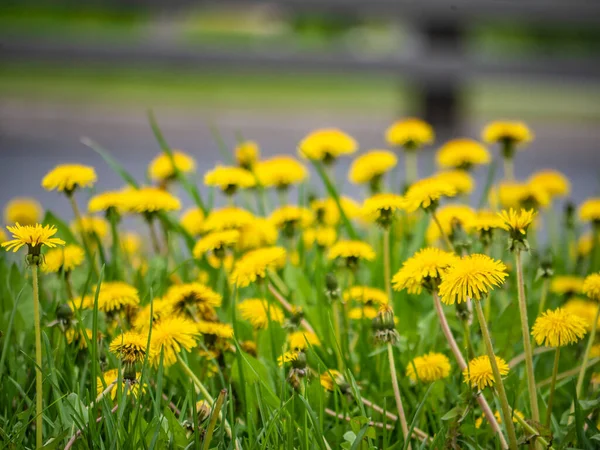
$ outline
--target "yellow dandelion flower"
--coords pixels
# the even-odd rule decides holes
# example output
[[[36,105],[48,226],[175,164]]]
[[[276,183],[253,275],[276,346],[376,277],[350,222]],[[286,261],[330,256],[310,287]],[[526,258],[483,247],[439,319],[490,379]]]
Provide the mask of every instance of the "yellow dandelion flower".
[[[434,177],[430,177],[418,181],[412,184],[407,191],[404,197],[405,201],[404,206],[408,212],[413,212],[420,208],[422,208],[426,210],[437,207],[439,200],[444,197],[454,197],[457,193],[456,188],[450,184]]]
[[[329,369],[320,375],[320,383],[323,388],[328,391],[333,392],[336,386],[338,386],[342,392],[346,392],[349,388],[349,385],[345,379],[344,375],[338,371],[333,369]]]
[[[431,144],[434,140],[434,131],[431,125],[420,119],[416,118],[406,118],[408,119],[399,120],[393,123],[386,131],[386,141],[390,146],[403,147],[407,150],[418,149],[424,145]]]
[[[239,229],[240,235],[237,244],[237,249],[241,251],[245,251],[267,246],[271,246],[276,243],[278,236],[278,231],[274,224],[270,220],[262,218],[256,218]]]
[[[507,141],[513,142],[519,144],[527,143],[533,140],[533,134],[524,122],[517,121],[493,121],[485,126],[482,133],[482,139],[487,143],[495,143]]]
[[[297,351],[301,351],[306,349],[310,346],[320,346],[321,342],[315,333],[304,331],[296,331],[288,334],[288,340],[289,346],[292,350]]]
[[[163,181],[171,179],[175,177],[175,168],[182,173],[190,173],[195,171],[196,167],[196,163],[192,157],[179,150],[172,150],[172,157],[166,153],[161,153],[152,160],[148,168],[148,172],[151,180],[158,181]]]
[[[201,320],[196,323],[199,332],[204,335],[210,335],[225,339],[233,338],[234,331],[231,325],[218,322],[213,322]]]
[[[301,157],[313,160],[320,160],[327,164],[332,162],[338,157],[356,152],[358,144],[352,137],[338,129],[331,128],[320,129],[310,133],[298,144],[298,152]]]
[[[412,382],[417,382],[417,378],[420,382],[429,383],[448,377],[450,373],[451,368],[449,359],[445,355],[440,353],[431,352],[422,356],[418,356],[408,363],[406,370],[406,375],[410,378]]]
[[[235,149],[235,155],[236,161],[241,168],[247,169],[251,169],[254,165],[258,159],[260,155],[260,149],[257,143],[253,141],[244,141],[237,145]]]
[[[551,200],[549,194],[538,184],[507,181],[502,181],[498,187],[490,192],[490,204],[496,204],[499,202],[502,207],[506,209],[513,208],[539,208],[548,206]]]
[[[314,219],[312,211],[295,205],[285,205],[274,210],[268,219],[279,229],[291,226],[293,227],[298,226],[302,228],[310,226]]]
[[[512,418],[513,423],[517,423],[519,422],[517,418],[515,416],[519,417],[520,419],[524,419],[524,417],[523,413],[515,409],[514,408],[512,412],[513,414],[513,420]],[[486,419],[484,414],[482,416],[477,419],[476,418],[475,425],[478,430],[479,429],[483,423],[483,420]],[[500,412],[497,409],[494,413],[494,415],[497,421],[500,426],[502,424],[502,420]]]
[[[52,237],[57,231],[56,227],[49,225],[43,226],[39,224],[22,226],[18,222],[13,226],[6,226],[7,230],[11,233],[13,239],[5,241],[0,245],[7,250],[15,252],[25,245],[27,245],[30,254],[35,255],[39,255],[42,244],[52,249],[53,247],[66,245],[62,239]]]
[[[277,360],[278,364],[280,367],[289,362],[293,362],[298,360],[299,355],[297,351],[288,351],[283,354],[283,355],[279,356]]]
[[[254,216],[249,212],[241,208],[233,206],[229,206],[211,211],[205,220],[204,225],[204,232],[227,230],[228,229],[238,229],[249,224],[254,220]]]
[[[452,237],[457,226],[459,226],[468,231],[469,229],[469,225],[475,216],[475,211],[469,206],[461,204],[450,204],[439,208],[436,212],[436,216],[445,235]],[[434,220],[431,220],[426,231],[426,241],[429,243],[433,243],[442,237],[440,229]]]
[[[171,309],[177,314],[182,316],[189,312],[189,309],[195,307],[203,314],[208,311],[209,313],[213,308],[221,306],[222,300],[222,296],[218,293],[214,291],[209,287],[200,283],[193,282],[170,286],[165,295],[165,301],[170,304]]]
[[[83,188],[93,186],[97,179],[96,173],[93,167],[75,164],[68,164],[57,166],[45,175],[41,184],[43,188],[49,191],[57,190],[69,194],[79,187]]]
[[[436,178],[441,181],[449,184],[456,189],[457,194],[470,194],[473,190],[475,186],[475,182],[473,178],[467,171],[463,170],[447,170],[449,171],[444,171],[434,174],[432,178]]]
[[[40,221],[41,221],[43,212],[42,208],[39,202],[32,198],[14,198],[8,202],[4,210],[4,214],[5,222],[10,225],[18,223],[25,225],[34,225]]]
[[[560,347],[575,343],[585,335],[587,323],[577,315],[570,313],[567,309],[557,308],[555,311],[548,310],[540,315],[536,320],[532,329],[532,334],[538,345],[544,345],[550,347]]]
[[[571,188],[568,178],[560,172],[555,170],[543,170],[537,172],[530,176],[528,182],[531,184],[536,185],[547,192],[552,197],[569,195]]]
[[[458,257],[450,252],[443,251],[437,248],[430,247],[420,250],[413,256],[404,262],[402,268],[392,277],[392,285],[395,290],[399,291],[405,289],[411,294],[419,294],[424,286],[428,289],[436,289],[440,282],[441,278],[451,266],[457,262]]]
[[[485,165],[491,163],[491,156],[488,150],[480,142],[467,138],[457,138],[449,141],[440,148],[436,155],[436,162],[439,167],[446,169],[454,169],[469,170],[472,166]]]
[[[504,229],[505,224],[503,219],[496,213],[488,210],[478,210],[473,216],[466,220],[465,224],[465,228],[470,229],[476,230],[480,232],[484,232],[500,228]]]
[[[162,319],[167,317],[173,314],[173,306],[171,302],[169,302],[167,298],[157,298],[153,300],[152,305],[149,304],[138,310],[133,322],[133,328],[140,332],[147,332],[150,327],[150,315],[152,312],[152,323],[154,324]]]
[[[240,287],[245,287],[254,282],[264,280],[267,274],[267,269],[274,269],[279,264],[281,260],[286,258],[286,250],[280,247],[267,247],[251,251],[242,256],[235,264],[231,277],[233,283]]]
[[[307,169],[304,165],[294,158],[290,156],[277,156],[267,160],[256,162],[254,171],[259,182],[262,186],[269,188],[273,187],[282,190],[286,189],[291,185],[300,183],[304,181],[308,178],[309,174]]]
[[[76,221],[71,222],[71,229],[80,234],[84,233],[89,236],[97,235],[99,239],[103,239],[107,236],[109,229],[109,225],[105,218],[93,216],[82,216],[79,221],[75,220]]]
[[[55,248],[50,250],[45,254],[44,263],[42,266],[42,270],[49,273],[68,272],[81,265],[85,258],[85,254],[82,248],[76,245],[68,245],[61,248]]]
[[[529,210],[521,209],[517,211],[511,208],[510,210],[504,210],[499,213],[499,216],[504,222],[503,228],[510,232],[511,236],[518,238],[522,236],[526,236],[528,228],[533,221],[536,214],[534,210]]]
[[[386,227],[390,225],[393,219],[394,213],[404,207],[404,200],[400,195],[389,193],[378,193],[366,199],[363,204],[362,209],[363,216],[368,220],[375,221],[382,226]]]
[[[6,241],[7,240],[7,236],[4,230],[0,229],[0,244]]]
[[[583,293],[588,296],[589,299],[597,301],[600,301],[600,271],[599,273],[595,273],[587,276],[584,281],[582,289]]]
[[[180,225],[192,236],[198,236],[203,232],[204,220],[205,217],[203,211],[197,207],[193,207],[186,210],[183,214],[180,219]]]
[[[197,259],[201,258],[205,253],[210,252],[222,254],[224,257],[224,252],[227,248],[231,248],[236,244],[239,239],[240,233],[236,230],[226,230],[222,231],[218,231],[210,232],[199,240],[196,243],[193,250],[193,256]]]
[[[142,240],[138,233],[132,232],[124,232],[120,234],[120,240],[121,248],[125,254],[131,256],[137,254],[140,250],[142,246]]]
[[[365,306],[361,307],[351,308],[348,313],[348,318],[351,320],[364,320],[362,319],[373,320],[378,314],[378,309],[371,306]]]
[[[354,286],[344,292],[343,296],[345,301],[355,300],[366,304],[381,305],[389,303],[389,299],[387,295],[384,291],[380,289],[367,286]]]
[[[500,261],[495,260],[483,254],[473,254],[456,260],[446,273],[442,275],[442,281],[439,286],[439,291],[442,302],[446,304],[450,304],[466,302],[468,298],[472,298],[476,300],[480,300],[492,290],[494,286],[498,286],[503,284],[504,280],[508,275],[506,271],[506,266]]]
[[[283,312],[280,307],[269,303],[268,301],[263,299],[251,298],[240,302],[237,307],[240,314],[243,319],[248,321],[256,329],[263,329],[267,328],[270,322],[282,324],[285,317]]]
[[[588,232],[583,235],[578,239],[577,246],[577,252],[578,256],[583,257],[590,255],[595,245],[600,245],[600,240],[594,238],[594,233]]]
[[[98,396],[110,385],[118,381],[119,374],[118,369],[112,369],[102,373],[101,377],[97,377],[97,394]],[[132,395],[137,398],[144,392],[146,391],[146,385],[142,386],[138,383],[129,381],[127,387],[127,395]],[[118,392],[116,385],[111,391],[110,396],[113,401],[116,397]],[[142,373],[136,372],[136,380],[140,379]],[[124,386],[120,388],[123,393],[124,390]]]
[[[315,227],[306,229],[303,233],[303,241],[305,246],[309,248],[316,244],[319,248],[327,248],[334,244],[337,238],[337,232],[334,227],[324,226]]]
[[[195,322],[186,318],[178,316],[163,318],[153,327],[151,337],[151,343],[150,360],[154,367],[158,367],[160,363],[161,352],[163,356],[163,363],[164,367],[168,367],[174,364],[177,360],[178,355],[183,349],[189,352],[193,348],[197,346],[197,338],[200,333]]]
[[[598,306],[596,302],[585,299],[575,297],[568,300],[562,307],[571,314],[575,315],[582,319],[586,323],[588,331],[591,331],[592,325],[596,317]],[[600,329],[600,319],[599,317],[597,325]]]
[[[337,225],[340,219],[340,214],[338,206],[334,199],[329,197],[324,199],[317,199],[312,201],[310,205],[311,208],[314,213],[316,221],[322,224],[332,226]],[[350,219],[355,218],[361,215],[361,207],[352,199],[342,196],[340,199],[340,203],[345,215]]]
[[[241,347],[243,351],[255,357],[257,356],[257,345],[254,341],[246,340],[248,341],[243,341],[240,343],[240,347]]]
[[[468,367],[463,372],[464,382],[468,384],[473,388],[477,387],[479,391],[488,386],[492,387],[495,382],[490,360],[488,356],[481,356],[469,361]],[[497,356],[495,358],[501,375],[504,376],[508,374],[510,369],[505,360]]]
[[[355,263],[359,260],[371,261],[375,259],[375,252],[369,244],[361,241],[351,240],[342,240],[331,246],[331,247],[328,253],[328,259],[333,260],[340,258],[345,259],[347,263]]]
[[[140,302],[137,289],[127,283],[116,281],[112,282],[105,282],[101,284],[98,296],[98,310],[108,313],[113,311],[117,311],[126,306],[137,306]],[[94,307],[94,295],[90,296],[85,296],[83,300],[82,307],[90,309]]]
[[[550,291],[556,294],[563,295],[570,295],[582,293],[584,281],[582,277],[577,276],[565,275],[558,275],[553,278],[550,285]]]
[[[239,167],[227,166],[222,166],[218,165],[213,169],[205,174],[204,179],[204,185],[211,186],[219,187],[226,195],[231,195],[239,189],[254,187],[256,183],[254,175],[247,170]]]
[[[228,253],[222,258],[216,256],[212,253],[209,253],[206,258],[210,266],[215,269],[219,269],[223,268],[226,273],[230,273],[233,266],[234,259],[234,255],[232,253]]]
[[[88,209],[91,213],[107,211],[113,209],[119,212],[124,212],[127,208],[129,189],[123,189],[121,190],[109,191],[94,195],[88,202]]]
[[[86,328],[85,330],[79,329],[68,328],[65,332],[65,337],[68,345],[75,344],[78,346],[80,350],[87,348],[87,342],[85,336],[87,336],[87,338],[90,342],[92,340],[93,334],[92,330]],[[102,335],[98,331],[98,341]]]
[[[125,362],[130,363],[142,362],[146,358],[148,340],[148,336],[134,331],[128,331],[114,338],[111,342],[109,346],[110,351]]]
[[[172,211],[179,210],[181,206],[180,200],[168,192],[159,188],[149,187],[141,187],[143,188],[129,190],[125,195],[125,206],[128,212],[143,213],[150,213],[162,211]]]
[[[393,152],[386,150],[371,150],[366,153],[357,157],[351,164],[348,176],[349,181],[354,184],[375,183],[386,173],[392,170],[397,164],[397,157]]]
[[[579,216],[582,221],[589,222],[600,222],[600,197],[597,197],[588,199],[580,206],[579,211]]]

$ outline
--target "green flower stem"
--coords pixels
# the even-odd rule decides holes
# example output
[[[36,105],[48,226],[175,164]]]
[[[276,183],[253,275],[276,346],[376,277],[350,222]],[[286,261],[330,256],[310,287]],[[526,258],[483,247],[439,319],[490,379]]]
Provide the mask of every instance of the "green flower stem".
[[[118,274],[121,273],[119,267],[119,259],[120,241],[118,231],[118,218],[117,213],[112,207],[108,213],[111,230],[112,243],[111,256],[111,274],[113,279],[117,279]]]
[[[85,230],[83,229],[82,218],[77,202],[73,193],[71,191],[67,196],[71,204],[75,219],[75,221],[78,226],[82,241],[82,244],[88,261],[92,267],[96,276],[98,276],[99,272],[95,256],[92,254]]]
[[[437,292],[435,290],[433,293],[434,306],[444,335],[461,371],[463,371],[467,368],[467,364],[458,346],[446,319],[440,299]],[[478,395],[476,398],[488,422],[500,440],[502,448],[507,449],[508,445],[506,441],[499,425],[487,401],[483,395]]]
[[[339,304],[341,300],[335,299],[332,302],[332,312],[335,337],[341,349],[343,340],[342,342],[340,321],[341,321],[340,315]],[[344,371],[344,361],[341,354],[341,351],[336,351],[337,362],[339,371]]]
[[[452,243],[442,227],[442,226],[433,208],[430,212],[432,218],[439,230],[440,234],[442,237],[446,247],[447,252],[448,251],[455,251],[455,249]]]
[[[388,356],[390,368],[390,372],[394,395],[398,412],[398,416],[400,421],[404,439],[406,440],[410,440],[408,427],[399,388],[395,365],[395,362],[393,352],[393,348],[392,344],[388,341],[387,346]],[[409,443],[408,448],[410,450],[411,447]]]
[[[202,394],[211,406],[214,404],[214,400],[206,388],[203,384],[187,364],[182,358],[180,354],[177,354],[177,359],[180,364],[182,368],[191,379],[197,388]]]
[[[34,324],[35,334],[35,350],[36,372],[36,448],[39,449],[43,446],[43,436],[42,432],[43,420],[43,400],[42,351],[41,336],[40,313],[39,288],[38,281],[38,267],[36,263],[31,264],[33,287]]]
[[[580,398],[582,391],[585,374],[589,359],[592,348],[594,344],[597,328],[597,323],[600,317],[600,304],[599,304],[592,326],[588,341],[584,355],[582,364],[581,369],[579,373],[577,381],[576,390],[577,398]]]
[[[504,387],[502,378],[498,366],[491,339],[487,325],[485,321],[485,316],[479,301],[474,301],[480,326],[493,373],[500,402],[505,426],[509,441],[510,450],[516,450],[518,447],[515,430],[512,419],[511,411]]]
[[[292,313],[293,309],[292,305],[279,293],[271,283],[269,283],[268,288],[271,293],[275,298],[282,306],[288,313]],[[307,331],[314,334],[315,332],[313,328],[310,324],[306,319],[302,319],[300,323]]]
[[[506,180],[510,181],[514,180],[514,159],[511,157],[504,157],[504,176]]]
[[[418,167],[417,150],[415,149],[408,150],[404,149],[405,161],[405,168],[406,172],[405,175],[406,179],[405,181],[407,185],[414,183],[418,178]]]
[[[392,300],[391,277],[390,251],[390,228],[388,227],[384,230],[383,239],[384,277],[384,281],[389,303],[393,304]]]
[[[160,255],[161,252],[160,243],[154,227],[153,221],[151,218],[147,218],[147,222],[150,234],[151,241],[152,243],[153,249],[156,255]]]
[[[220,416],[221,410],[227,393],[227,389],[222,389],[213,408],[210,420],[205,436],[203,444],[203,450],[209,450],[215,426],[217,421]]]
[[[486,323],[489,323],[491,315],[491,293],[485,297],[484,302],[484,313],[486,321]]]
[[[536,387],[533,364],[533,357],[527,312],[527,308],[524,289],[523,272],[521,258],[521,252],[517,249],[515,252],[515,258],[517,277],[518,298],[524,348],[526,368],[527,373],[528,387],[532,417],[534,421],[539,422],[540,420]]]
[[[545,424],[548,428],[550,425],[552,413],[552,409],[555,391],[557,375],[558,373],[559,361],[560,351],[560,347],[556,347],[555,354],[553,370],[552,374],[552,378],[548,400],[547,405],[546,419]]]
[[[540,316],[545,310],[545,308],[549,286],[550,279],[546,277],[545,277],[543,281],[542,286],[540,297],[540,301],[538,309],[538,314],[536,315]]]

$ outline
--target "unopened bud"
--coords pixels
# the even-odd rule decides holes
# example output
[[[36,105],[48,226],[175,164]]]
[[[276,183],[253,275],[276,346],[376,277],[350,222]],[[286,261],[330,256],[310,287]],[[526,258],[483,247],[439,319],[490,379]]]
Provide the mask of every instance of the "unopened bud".
[[[71,308],[68,304],[61,304],[57,306],[56,311],[56,316],[57,320],[64,324],[68,324],[71,320],[73,316],[73,312]]]
[[[333,300],[338,299],[340,295],[340,290],[337,278],[334,273],[330,272],[326,274],[325,281],[326,292],[329,297]]]

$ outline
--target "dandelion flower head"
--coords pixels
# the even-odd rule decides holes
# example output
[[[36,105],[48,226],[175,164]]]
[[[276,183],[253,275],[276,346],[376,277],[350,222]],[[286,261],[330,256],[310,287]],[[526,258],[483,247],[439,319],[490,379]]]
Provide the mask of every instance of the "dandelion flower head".
[[[276,268],[286,257],[286,251],[281,247],[266,247],[250,251],[242,256],[235,264],[231,276],[233,283],[240,287],[245,287],[254,282],[264,280],[267,274],[267,270]]]
[[[308,346],[320,346],[321,344],[319,339],[315,333],[306,331],[294,331],[288,335],[288,340],[289,346],[292,350],[297,351],[302,351],[308,348]]]
[[[256,183],[254,175],[247,170],[239,167],[229,166],[222,166],[218,165],[213,169],[205,174],[204,179],[204,184],[208,186],[213,186],[218,187],[227,194],[233,194],[239,187],[240,189],[254,187]]]
[[[294,158],[290,156],[277,156],[266,160],[257,162],[254,170],[259,182],[262,186],[270,188],[285,189],[291,185],[300,183],[304,181],[308,178],[309,174],[307,169],[304,165]]]
[[[351,165],[348,177],[349,181],[355,184],[362,184],[371,182],[375,179],[379,178],[397,165],[397,157],[393,152],[386,150],[371,150],[355,158]]]
[[[506,271],[506,266],[500,261],[495,260],[483,254],[473,254],[456,260],[446,273],[442,275],[442,281],[439,286],[439,291],[442,302],[446,304],[451,304],[465,302],[470,298],[480,300],[492,290],[494,286],[500,286],[508,275]]]
[[[282,324],[285,317],[283,312],[280,307],[270,304],[267,300],[254,298],[244,300],[238,304],[237,308],[242,318],[250,322],[255,329],[264,329],[268,327],[270,322]]]
[[[59,248],[54,248],[45,253],[44,262],[41,269],[45,272],[53,273],[64,272],[70,272],[74,269],[82,264],[85,258],[85,254],[82,248],[77,245],[69,245]]]
[[[404,206],[408,212],[413,212],[420,208],[427,210],[433,207],[437,207],[439,200],[444,197],[454,197],[457,193],[456,188],[447,182],[434,177],[436,176],[420,180],[412,184],[408,189],[404,197],[405,201]]]
[[[571,189],[570,182],[566,176],[557,170],[542,170],[531,175],[528,181],[530,184],[538,186],[547,192],[551,197],[564,196],[569,195]]]
[[[57,231],[56,226],[48,225],[43,226],[39,224],[22,226],[18,222],[13,226],[6,226],[7,230],[11,233],[13,239],[5,241],[0,245],[9,251],[15,252],[27,244],[30,254],[39,254],[42,245],[52,248],[66,244],[62,239],[52,237]]]
[[[361,241],[353,240],[342,240],[331,246],[331,247],[328,253],[328,259],[333,260],[339,258],[358,260],[364,260],[371,261],[375,259],[375,252],[369,244]]]
[[[436,155],[436,162],[439,167],[446,169],[460,169],[467,170],[474,166],[483,165],[488,165],[491,161],[491,156],[488,150],[479,142],[475,140],[467,138],[457,138],[449,141],[440,148]]]
[[[587,324],[584,319],[575,314],[570,313],[567,309],[561,308],[554,310],[548,310],[540,315],[536,320],[532,329],[532,334],[538,345],[545,345],[549,347],[559,347],[575,343],[585,335]]]
[[[148,336],[134,331],[128,331],[114,338],[111,342],[109,348],[111,352],[119,357],[125,362],[132,363],[141,362],[146,358],[148,340]]]
[[[490,360],[488,356],[481,356],[469,361],[468,367],[463,372],[464,382],[469,384],[473,388],[477,387],[478,390],[482,390],[486,387],[492,387],[495,383],[493,372]],[[501,375],[504,376],[508,374],[510,369],[505,360],[496,356],[495,358]]]
[[[448,170],[439,172],[433,175],[433,178],[436,178],[441,181],[449,184],[455,188],[458,194],[469,194],[473,191],[475,186],[475,182],[472,176],[466,170]]]
[[[23,225],[34,225],[40,221],[41,221],[43,212],[42,208],[39,202],[32,198],[14,198],[8,202],[4,210],[4,217],[7,224],[12,225],[19,223]]]
[[[408,363],[406,370],[406,374],[410,378],[412,382],[417,382],[417,379],[425,383],[429,383],[448,377],[450,373],[451,368],[449,359],[444,354],[440,353],[431,352],[422,356],[418,356]]]
[[[382,290],[377,288],[366,286],[352,286],[351,288],[345,291],[343,296],[345,301],[353,300],[370,305],[381,305],[389,303],[389,299],[386,293]]]
[[[584,281],[582,289],[584,294],[588,296],[589,299],[597,301],[600,301],[600,271],[599,273],[595,273],[587,276]]]
[[[354,153],[358,149],[358,144],[351,136],[336,128],[325,128],[316,130],[307,135],[298,145],[298,152],[300,156],[312,160],[319,160],[325,163],[330,163],[341,156]]]
[[[433,247],[429,247],[420,250],[413,256],[404,262],[403,267],[392,277],[392,285],[395,290],[399,291],[405,289],[411,294],[419,294],[424,286],[429,289],[435,289],[438,285],[442,276],[450,267],[456,263],[459,258],[451,252],[447,252]]]
[[[200,333],[195,322],[189,319],[178,316],[172,316],[160,320],[152,329],[150,355],[153,366],[157,368],[160,363],[161,353],[163,354],[163,363],[165,367],[173,365],[177,360],[177,355],[183,350],[190,351],[197,346],[197,338]]]
[[[493,143],[509,141],[519,144],[527,143],[533,140],[533,134],[524,122],[517,121],[493,121],[485,126],[482,133],[483,140],[487,143]]]
[[[433,142],[435,136],[432,126],[423,120],[416,118],[407,118],[394,122],[386,131],[386,141],[390,146],[401,147],[407,150],[417,149]]]
[[[155,181],[164,181],[174,178],[176,174],[176,170],[182,173],[190,173],[194,172],[196,168],[196,164],[193,158],[180,150],[173,150],[171,155],[165,153],[161,153],[152,160],[148,168],[150,178]]]
[[[470,223],[471,223],[475,216],[475,212],[470,206],[461,204],[449,204],[439,208],[436,212],[436,217],[440,224],[443,231],[446,236],[452,236],[457,226],[459,226],[468,231]],[[430,222],[426,231],[426,241],[431,244],[442,238],[440,229],[433,219]]]
[[[254,216],[249,212],[241,208],[233,206],[229,206],[223,208],[212,210],[206,218],[203,227],[205,232],[232,229],[238,229],[249,224],[254,220]]]
[[[600,222],[600,197],[595,197],[587,200],[580,206],[579,211],[579,216],[582,221],[587,222]]]
[[[204,220],[205,216],[203,212],[199,207],[193,207],[186,210],[183,214],[180,219],[180,223],[184,230],[192,236],[197,236],[203,233]]]
[[[237,145],[235,149],[235,156],[237,164],[241,167],[245,169],[251,169],[258,159],[260,155],[260,149],[257,143],[253,141],[244,141]]]
[[[43,188],[49,191],[63,191],[69,194],[79,187],[83,188],[93,186],[97,179],[96,173],[93,167],[89,166],[74,164],[65,164],[57,166],[45,175],[41,184]]]
[[[584,281],[584,278],[578,276],[568,275],[556,275],[551,281],[550,287],[550,291],[556,294],[563,295],[570,295],[582,293]]]

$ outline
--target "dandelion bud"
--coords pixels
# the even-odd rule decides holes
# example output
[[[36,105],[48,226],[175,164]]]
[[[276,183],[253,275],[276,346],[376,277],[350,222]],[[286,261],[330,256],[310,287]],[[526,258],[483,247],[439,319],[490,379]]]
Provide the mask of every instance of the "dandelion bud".
[[[376,342],[385,343],[390,343],[394,344],[398,341],[399,337],[398,333],[395,329],[395,319],[392,307],[386,304],[381,306],[376,317],[372,320],[372,325],[374,332],[374,337]]]
[[[328,296],[329,296],[331,300],[337,300],[340,296],[340,290],[339,286],[338,281],[334,273],[330,272],[326,274],[325,281],[326,292]]]
[[[56,317],[58,321],[64,325],[65,325],[69,324],[72,319],[73,315],[73,312],[71,308],[68,304],[62,304],[57,307],[56,312]]]
[[[202,424],[203,422],[209,418],[211,412],[211,408],[207,401],[203,400],[201,400],[196,403],[196,415],[198,423],[198,424]]]
[[[536,279],[542,278],[547,279],[551,278],[554,274],[553,265],[552,255],[550,254],[540,259],[540,265],[538,269]]]
[[[469,302],[456,302],[456,314],[458,319],[462,322],[466,322],[470,326],[472,323],[473,316],[472,307]]]
[[[137,376],[135,368],[135,363],[133,362],[123,362],[123,380],[125,380],[131,382],[136,382],[137,378]]]

